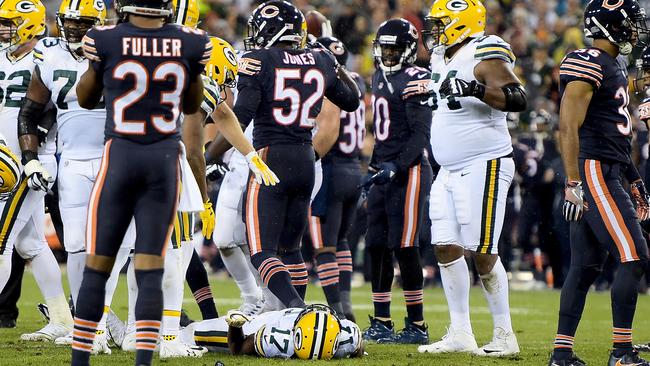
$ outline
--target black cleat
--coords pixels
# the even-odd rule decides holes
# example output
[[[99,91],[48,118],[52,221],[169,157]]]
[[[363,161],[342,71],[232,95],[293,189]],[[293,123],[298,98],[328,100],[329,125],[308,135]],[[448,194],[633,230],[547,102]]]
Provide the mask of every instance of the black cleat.
[[[16,326],[16,319],[9,317],[3,317],[1,318],[0,319],[0,328],[15,328]]]
[[[180,326],[182,327],[186,327],[190,324],[194,322],[194,320],[190,319],[184,309],[181,310],[180,322]]]
[[[383,338],[392,338],[394,335],[394,324],[390,321],[390,328],[383,322],[369,315],[370,326],[364,330],[363,335],[363,339],[369,341],[377,341]]]
[[[638,356],[638,351],[632,350],[620,357],[616,357],[613,352],[610,355],[608,363],[608,366],[650,366],[650,362],[649,362]]]
[[[586,366],[586,363],[582,360],[577,357],[574,353],[571,353],[570,357],[568,359],[558,360],[553,358],[553,354],[552,353],[549,361],[548,366]]]
[[[650,343],[645,343],[647,344],[642,344],[634,345],[634,347],[633,348],[639,352],[650,352]]]
[[[378,339],[376,343],[381,343],[383,344],[388,343],[411,344],[416,344],[420,345],[427,344],[429,341],[428,328],[425,324],[423,327],[416,326],[409,318],[405,318],[405,327],[400,331],[390,337]]]

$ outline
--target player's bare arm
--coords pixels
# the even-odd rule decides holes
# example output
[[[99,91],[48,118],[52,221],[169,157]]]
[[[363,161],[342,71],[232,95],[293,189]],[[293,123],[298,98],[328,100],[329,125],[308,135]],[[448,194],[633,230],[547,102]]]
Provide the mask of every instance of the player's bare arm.
[[[237,150],[244,155],[246,155],[254,151],[254,148],[250,142],[246,139],[241,126],[236,116],[230,107],[226,103],[221,103],[215,110],[211,116],[218,129],[220,135],[232,145]]]
[[[203,118],[201,112],[188,115],[185,115],[183,122],[182,138],[186,148],[187,160],[191,168],[200,190],[202,196],[203,202],[206,202],[209,198],[207,194],[207,188],[205,178],[205,159],[202,151],[203,141]]]
[[[204,87],[202,79],[200,73],[190,83],[183,97],[183,113],[186,115],[194,114],[200,109],[201,103],[203,100],[203,91]]]
[[[87,109],[94,109],[101,100],[103,88],[103,82],[91,64],[89,64],[88,68],[81,77],[76,89],[76,91],[78,98],[78,102],[81,107]]]
[[[318,131],[313,139],[313,143],[314,149],[318,155],[321,157],[325,156],[336,142],[339,136],[340,118],[340,108],[339,108],[327,99],[324,99],[322,108],[316,120],[318,127]]]
[[[247,336],[244,335],[242,327],[237,327],[229,326],[228,333],[228,343],[229,349],[232,355],[256,355],[254,344],[255,335],[251,335]]]
[[[583,124],[589,104],[593,95],[593,88],[591,84],[581,81],[573,81],[567,85],[564,95],[561,101],[559,122],[560,136],[559,134],[560,146],[560,150],[567,178],[570,181],[579,181],[580,179],[578,164],[579,144],[578,129]]]
[[[505,61],[498,59],[489,59],[479,63],[473,71],[477,80],[485,85],[485,89],[482,101],[496,109],[504,111],[523,111],[526,107],[526,95],[519,80]]]

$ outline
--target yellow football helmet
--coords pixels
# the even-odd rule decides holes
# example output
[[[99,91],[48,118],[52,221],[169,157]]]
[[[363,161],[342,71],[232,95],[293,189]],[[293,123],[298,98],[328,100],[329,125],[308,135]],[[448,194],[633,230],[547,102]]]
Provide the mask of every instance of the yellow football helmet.
[[[300,359],[320,359],[327,360],[332,359],[338,348],[341,326],[339,320],[332,309],[322,304],[314,304],[306,307],[298,316],[294,325],[294,354]]]
[[[425,24],[422,33],[425,47],[429,50],[433,50],[439,47],[446,49],[460,43],[468,38],[480,37],[484,34],[486,23],[486,10],[483,4],[478,0],[435,0],[427,17],[425,17]]]
[[[106,18],[106,7],[103,0],[63,0],[57,13],[56,20],[61,40],[73,51],[79,50],[82,44],[82,40],[88,30],[94,26],[99,25],[103,25]]]
[[[224,87],[234,88],[236,83],[236,77],[238,73],[238,64],[234,48],[226,41],[218,37],[210,37],[212,48],[211,56],[205,68],[205,74],[216,82],[220,87]]]
[[[0,202],[9,199],[18,186],[21,172],[20,171],[18,159],[5,144],[3,137],[0,137]]]
[[[200,12],[199,7],[198,0],[173,0],[173,23],[186,26],[192,28],[197,28],[199,22]]]
[[[42,34],[45,30],[45,25],[46,9],[40,0],[5,0],[0,2],[0,51],[5,50],[13,51],[20,45],[29,41],[38,35]]]

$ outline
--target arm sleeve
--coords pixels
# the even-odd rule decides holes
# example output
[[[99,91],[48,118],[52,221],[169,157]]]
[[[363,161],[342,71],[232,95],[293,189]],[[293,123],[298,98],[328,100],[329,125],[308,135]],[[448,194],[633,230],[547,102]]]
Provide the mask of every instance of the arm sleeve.
[[[101,47],[98,45],[101,44],[100,37],[101,32],[94,28],[91,28],[87,33],[82,40],[82,47],[84,55],[89,61],[93,68],[99,73],[101,70],[101,65],[103,61],[101,53]]]
[[[254,118],[262,97],[261,81],[262,73],[262,62],[250,54],[245,54],[241,59],[239,63],[239,73],[237,87],[238,93],[236,102],[233,110],[244,130]]]
[[[417,158],[421,156],[424,150],[426,150],[430,140],[430,133],[433,112],[428,103],[428,95],[421,94],[410,98],[406,100],[406,108],[407,122],[411,130],[411,135],[403,150],[400,154],[396,162],[400,171],[405,172],[415,162]]]
[[[641,179],[640,173],[639,173],[634,164],[635,163],[629,163],[624,173],[626,180],[630,183],[632,183],[640,179]]]
[[[191,67],[190,72],[190,77],[193,78],[203,73],[205,68],[205,66],[210,59],[212,51],[212,45],[206,33],[196,36],[199,38],[196,41],[197,44],[203,46],[198,47],[198,54],[196,59],[196,63]]]
[[[338,77],[334,61],[325,55],[320,58],[324,60],[321,64],[324,70],[330,70],[334,74],[333,79],[334,80],[325,91],[325,95],[327,98],[341,109],[345,111],[351,112],[357,109],[359,105],[359,95],[352,89],[342,80]],[[320,56],[321,51],[315,54]]]
[[[594,62],[594,58],[587,54],[583,57],[582,53],[578,54],[572,53],[565,57],[560,66],[560,80],[562,85],[565,85],[572,81],[582,81],[591,84],[596,91],[599,88],[603,79],[602,68],[598,63]],[[584,59],[585,56],[588,59]]]

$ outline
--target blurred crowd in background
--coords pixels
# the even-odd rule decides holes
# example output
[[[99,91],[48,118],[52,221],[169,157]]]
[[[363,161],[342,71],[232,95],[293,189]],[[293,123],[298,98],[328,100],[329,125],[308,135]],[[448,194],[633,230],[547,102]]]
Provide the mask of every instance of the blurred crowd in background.
[[[564,176],[560,156],[556,146],[559,101],[558,82],[558,65],[566,53],[587,46],[582,25],[583,10],[586,0],[484,0],[487,11],[487,34],[497,34],[510,44],[517,59],[516,73],[527,89],[529,110],[522,113],[510,113],[508,120],[515,148],[517,178],[511,189],[500,251],[507,269],[513,273],[513,288],[561,287],[570,260],[568,224],[562,219],[560,212],[564,197]],[[420,30],[432,0],[294,0],[294,4],[304,12],[315,9],[330,19],[334,34],[346,45],[350,52],[347,68],[369,79],[374,70],[371,46],[375,31],[382,22],[393,17],[402,17],[410,21]],[[236,49],[243,49],[243,40],[246,35],[247,18],[261,1],[257,0],[201,0],[202,21],[200,27],[231,42]],[[648,134],[646,126],[635,117],[635,147],[634,156],[643,177],[648,153]],[[355,267],[363,272],[363,237],[365,229],[365,216],[362,209],[349,239],[352,248],[356,248]],[[427,282],[435,285],[438,281],[435,259],[428,241],[431,234],[424,230],[421,241]],[[215,271],[221,268],[216,250],[206,242],[202,252]],[[608,288],[616,265],[612,259],[596,288],[604,290]],[[430,61],[427,51],[420,45],[416,64],[426,67]],[[53,21],[59,0],[44,0]],[[637,95],[630,104],[630,112],[634,116],[641,96]],[[372,133],[372,113],[367,113],[368,134]],[[637,73],[632,60],[629,65],[631,80]],[[367,160],[372,150],[371,143],[365,148]],[[650,0],[640,0],[642,6],[648,8]],[[53,23],[50,31],[57,31]],[[114,6],[108,1],[109,10]],[[305,258],[311,258],[308,252]]]

